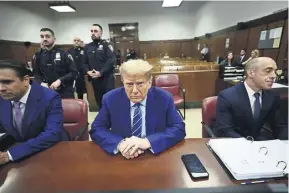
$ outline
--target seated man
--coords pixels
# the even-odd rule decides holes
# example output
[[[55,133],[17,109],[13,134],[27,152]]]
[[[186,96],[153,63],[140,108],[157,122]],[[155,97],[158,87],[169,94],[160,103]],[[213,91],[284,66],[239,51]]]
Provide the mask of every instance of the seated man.
[[[13,136],[17,143],[5,152],[0,152],[0,165],[11,161],[15,161],[48,148],[55,144],[59,141],[68,139],[68,136],[63,127],[63,114],[61,98],[55,91],[51,90],[34,83],[30,85],[30,78],[28,75],[29,71],[25,68],[25,64],[10,60],[1,60],[0,65],[0,133],[6,133]]]
[[[263,140],[275,138],[284,139],[288,139],[288,131],[287,124],[279,120],[278,112],[280,100],[280,97],[271,90],[275,77],[276,63],[271,58],[265,57],[259,57],[261,58],[256,58],[247,63],[245,68],[246,76],[244,83],[240,83],[219,93],[217,102],[216,113],[216,123],[213,129],[215,129],[215,134],[220,137],[245,137],[250,136],[257,140]],[[265,123],[269,123],[273,131],[273,135],[262,135],[261,132],[262,127]]]
[[[101,147],[108,153],[113,155],[119,152],[128,159],[136,157],[148,149],[153,153],[157,154],[173,146],[185,138],[185,124],[176,109],[171,94],[164,90],[156,87],[151,87],[152,81],[152,73],[151,75],[152,66],[148,63],[142,60],[131,60],[121,65],[120,69],[121,77],[124,87],[115,89],[103,96],[103,105],[91,127],[90,134],[93,141]]]

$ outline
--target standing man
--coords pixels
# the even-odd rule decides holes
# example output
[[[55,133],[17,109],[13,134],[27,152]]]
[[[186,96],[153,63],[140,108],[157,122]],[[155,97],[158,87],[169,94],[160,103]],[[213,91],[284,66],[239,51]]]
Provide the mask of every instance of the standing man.
[[[41,45],[42,43],[44,47],[40,54],[35,58],[36,63],[34,70],[33,68],[35,80],[43,86],[48,87],[56,91],[60,94],[62,98],[74,98],[74,91],[73,84],[78,74],[78,72],[72,56],[65,51],[55,46],[55,40],[56,40],[54,32],[48,28],[42,28],[40,31]]]
[[[91,28],[91,37],[93,41],[84,47],[84,72],[88,75],[88,79],[91,81],[94,91],[95,98],[99,108],[101,107],[103,95],[114,88],[114,67],[116,63],[116,57],[114,53],[113,54],[113,49],[111,45],[106,41],[101,39],[103,31],[102,27],[98,24],[93,24]]]
[[[248,58],[247,56],[246,58],[246,51],[247,50],[243,49],[240,51],[239,62],[238,60],[238,65],[242,66],[242,63],[246,61]]]
[[[78,97],[78,99],[83,99],[83,95],[85,92],[85,87],[84,74],[83,63],[84,49],[85,48],[81,47],[81,39],[77,37],[76,36],[73,40],[74,47],[68,50],[68,53],[72,55],[78,71],[79,72],[78,76],[76,80],[76,90]]]

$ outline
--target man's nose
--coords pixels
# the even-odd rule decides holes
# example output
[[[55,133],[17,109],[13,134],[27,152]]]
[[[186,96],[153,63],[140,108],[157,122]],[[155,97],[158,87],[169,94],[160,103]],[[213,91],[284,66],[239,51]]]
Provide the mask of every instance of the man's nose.
[[[6,90],[6,86],[5,88],[4,84],[0,83],[0,92],[2,92]]]

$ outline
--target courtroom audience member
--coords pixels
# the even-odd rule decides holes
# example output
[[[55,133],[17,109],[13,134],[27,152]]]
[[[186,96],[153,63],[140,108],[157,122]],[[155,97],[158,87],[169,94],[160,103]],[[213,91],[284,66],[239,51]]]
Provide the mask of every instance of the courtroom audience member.
[[[6,133],[13,136],[17,144],[10,148],[4,152],[0,152],[0,165],[12,161],[17,161],[23,158],[44,150],[54,145],[58,142],[64,140],[68,140],[68,136],[63,127],[63,112],[61,98],[59,94],[53,90],[43,87],[40,85],[30,81],[29,73],[25,67],[25,64],[11,60],[2,60],[0,63],[0,120],[0,133]]]
[[[204,44],[204,47],[201,51],[201,60],[204,61],[209,61],[209,47],[208,49],[207,44]]]
[[[255,58],[259,57],[259,50],[258,49],[254,49],[251,53],[251,55],[247,60],[242,63],[244,65],[245,65],[251,60]]]
[[[180,57],[180,58],[185,59],[186,58],[185,54],[182,53]]]
[[[228,52],[227,56],[228,57],[219,64],[222,66],[236,66],[239,64],[234,60],[233,53],[232,52]]]
[[[271,90],[274,81],[276,77],[275,71],[277,67],[275,61],[267,57],[259,57],[251,60],[246,64],[245,69],[246,77],[245,81],[240,83],[233,87],[226,89],[219,93],[216,108],[216,121],[213,127],[214,133],[219,137],[231,137],[235,138],[251,136],[255,140],[278,139],[288,139],[288,123],[286,123],[285,119],[280,119],[280,113],[279,109],[280,105],[280,96]],[[265,123],[269,125],[273,133],[267,132],[262,128]]]
[[[243,65],[241,64],[248,59],[246,55],[246,51],[247,50],[243,49],[240,51],[240,55],[238,60],[237,61],[239,65]]]
[[[90,132],[91,139],[108,153],[112,155],[120,153],[127,159],[136,158],[146,150],[149,150],[156,155],[173,146],[185,138],[186,133],[185,130],[185,124],[177,111],[171,94],[160,88],[152,87],[152,67],[148,62],[141,60],[131,60],[122,64],[120,68],[121,79],[123,83],[124,87],[115,89],[103,96],[103,105],[93,123]]]
[[[148,59],[147,58],[147,54],[145,52],[144,54],[144,60]]]

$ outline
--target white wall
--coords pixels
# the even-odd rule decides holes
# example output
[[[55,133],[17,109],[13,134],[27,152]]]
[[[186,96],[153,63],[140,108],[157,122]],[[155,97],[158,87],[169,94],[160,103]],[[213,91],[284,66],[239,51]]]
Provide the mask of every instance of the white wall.
[[[201,36],[206,33],[210,33],[216,31],[235,25],[239,22],[244,22],[265,16],[269,15],[278,10],[288,7],[288,1],[213,1],[203,5],[197,12],[195,16],[196,20],[195,21],[195,27],[194,36]]]
[[[161,8],[162,2],[85,2],[85,4],[77,2],[71,2],[76,7],[77,11],[74,13],[56,13],[57,25],[58,43],[71,43],[72,37],[74,36],[79,36],[86,42],[91,42],[89,30],[92,24],[97,23],[103,26],[104,31],[103,38],[109,38],[109,33],[108,24],[132,22],[138,22],[139,26],[139,38],[141,41],[152,40],[183,39],[188,39],[194,37],[193,34],[194,12],[205,2],[183,2],[179,8]]]
[[[161,8],[162,2],[116,2],[118,1],[109,2],[99,1],[79,2],[72,1],[71,4],[75,6],[77,10],[75,13],[58,13],[48,8],[48,2],[0,2],[0,39],[20,41],[24,41],[39,42],[39,30],[43,27],[49,27],[56,31],[57,44],[70,44],[73,37],[78,36],[82,38],[85,42],[91,42],[89,30],[92,24],[98,23],[104,27],[104,38],[109,38],[108,24],[116,23],[139,22],[139,37],[140,41],[157,40],[182,39],[189,39],[219,30],[237,24],[237,22],[246,21],[264,16],[283,8],[288,7],[287,1],[280,2],[274,1],[261,1],[257,2],[245,1],[241,2],[227,1],[210,1],[206,2],[188,1],[182,2],[181,6],[176,8]]]
[[[39,30],[44,27],[53,27],[54,16],[52,11],[46,9],[47,5],[40,2],[34,2],[30,3],[22,2],[0,2],[0,39],[9,40],[20,41],[24,41],[39,42]]]

